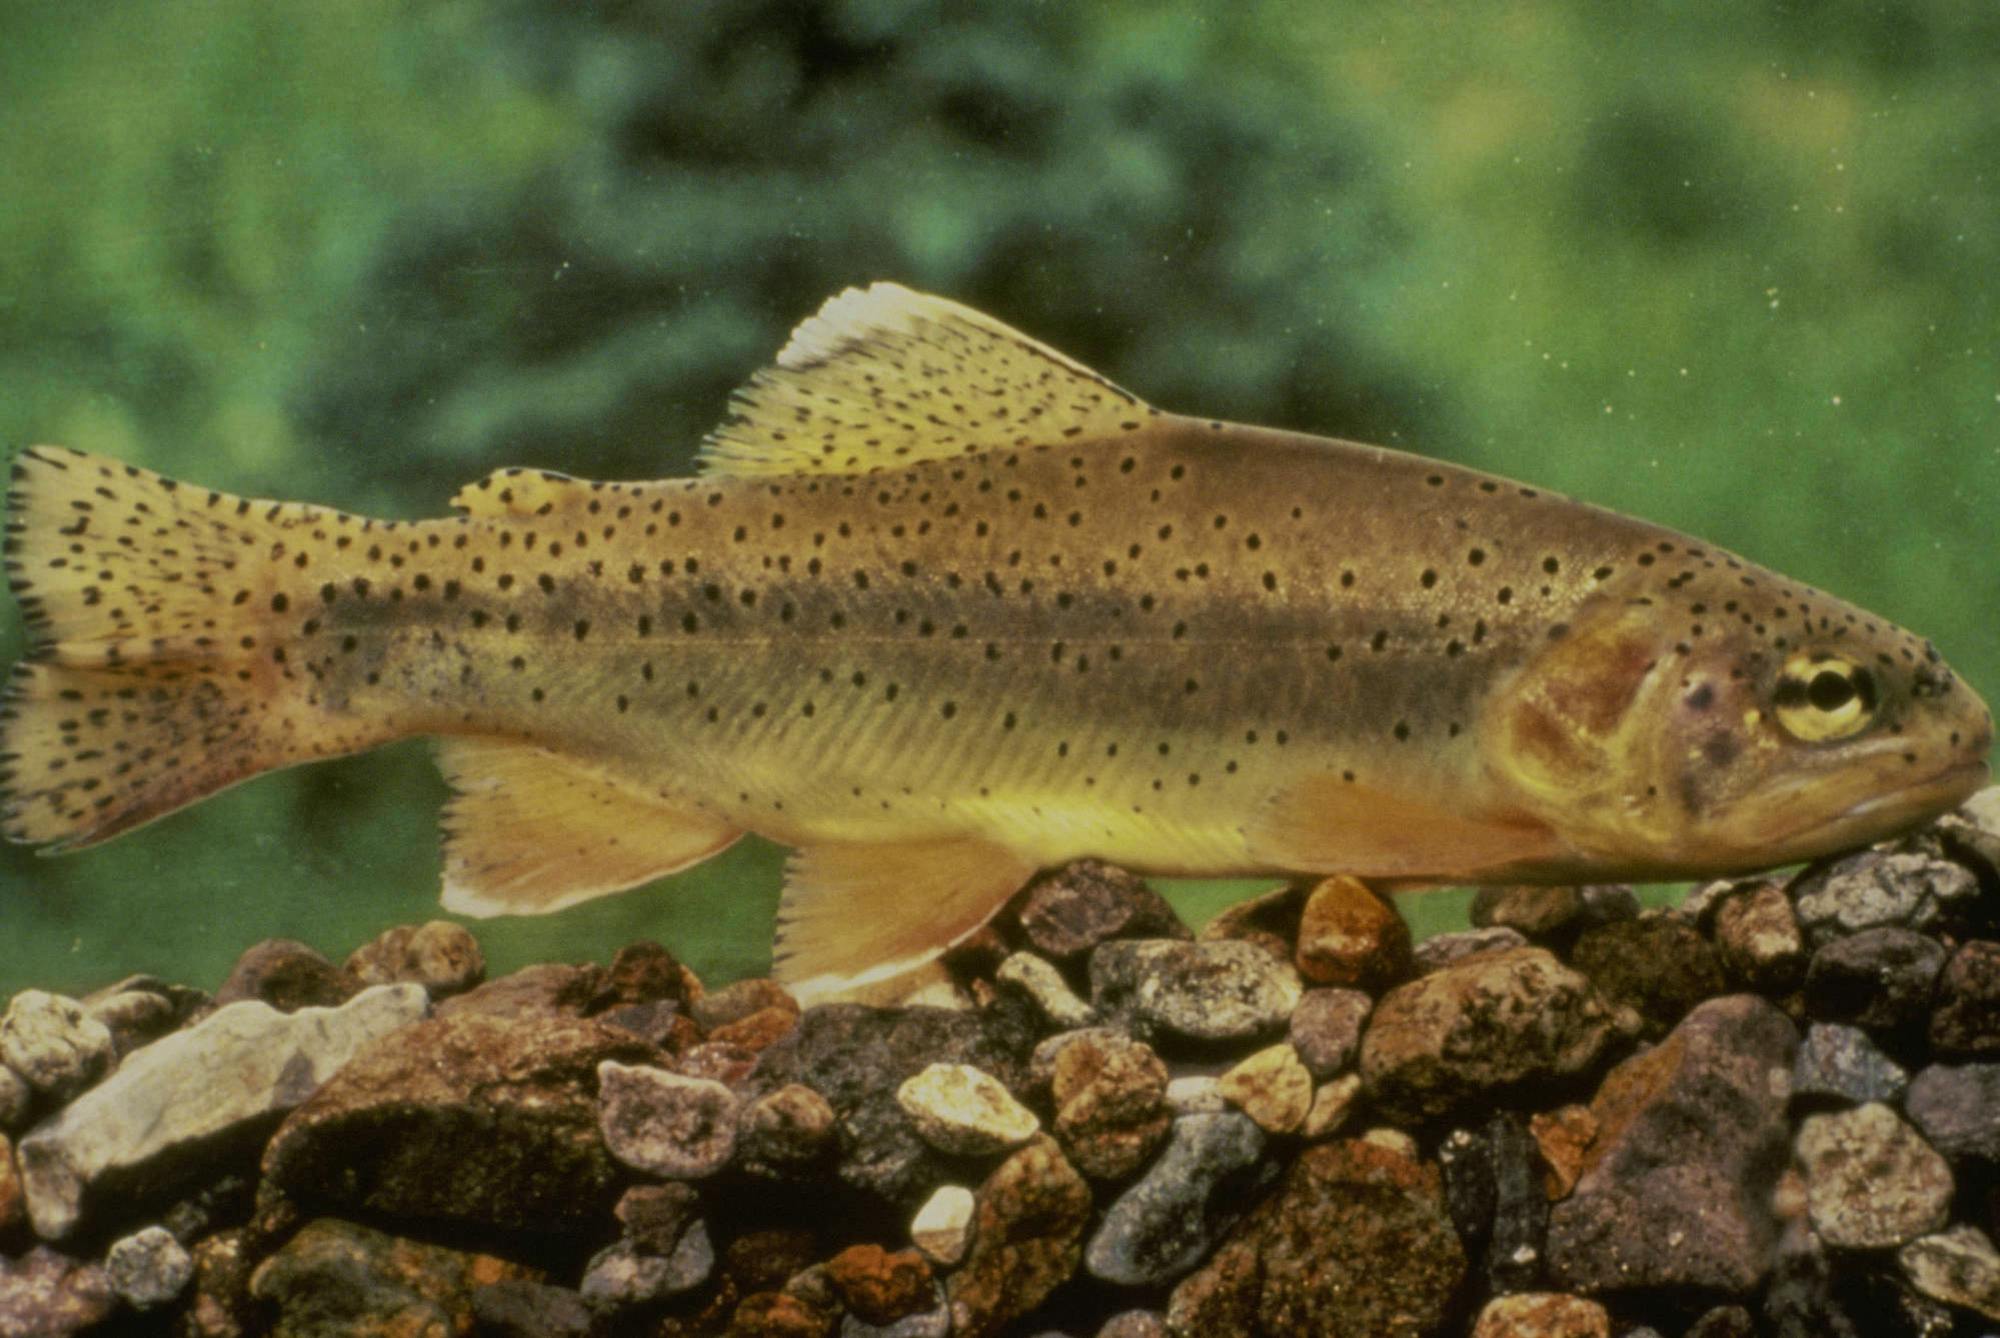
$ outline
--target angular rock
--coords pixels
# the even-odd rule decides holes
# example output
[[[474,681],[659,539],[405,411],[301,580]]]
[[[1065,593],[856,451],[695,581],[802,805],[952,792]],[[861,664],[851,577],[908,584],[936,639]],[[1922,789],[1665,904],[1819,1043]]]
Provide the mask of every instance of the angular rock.
[[[931,1064],[899,1085],[896,1099],[921,1135],[931,1146],[949,1155],[984,1156],[1018,1147],[1039,1132],[1039,1122],[1033,1113],[1019,1103],[998,1080],[974,1066],[962,1064]]]
[[[1034,949],[1061,962],[1076,958],[1113,938],[1187,938],[1192,936],[1168,902],[1142,880],[1124,870],[1093,860],[1081,860],[1032,880],[1023,895],[1017,916],[1023,932]]]
[[[33,1105],[34,1095],[27,1082],[11,1069],[0,1063],[0,1133],[12,1132],[24,1125]]]
[[[1116,1034],[1085,1033],[1057,1054],[1050,1088],[1055,1111],[1053,1132],[1071,1162],[1086,1176],[1101,1180],[1119,1180],[1134,1173],[1166,1139],[1171,1118],[1167,1102],[1167,1069],[1147,1045]]]
[[[182,1313],[180,1338],[248,1338],[268,1324],[248,1290],[254,1262],[245,1249],[247,1230],[238,1228],[199,1239],[190,1248],[195,1273]]]
[[[701,1206],[699,1194],[689,1185],[681,1182],[635,1185],[623,1193],[614,1208],[614,1215],[624,1227],[626,1236],[640,1252],[660,1256],[671,1254],[688,1227],[699,1217]]]
[[[1063,1029],[1087,1027],[1096,1017],[1090,1006],[1071,989],[1058,969],[1045,958],[1030,952],[1016,952],[1002,961],[994,976],[996,985],[1018,989],[1031,1001],[1052,1026]]]
[[[254,1151],[279,1116],[304,1101],[332,1074],[374,1041],[422,1017],[427,1004],[420,988],[384,985],[364,992],[337,1009],[303,1008],[287,1015],[257,1001],[224,1006],[199,1023],[131,1054],[116,1073],[23,1138],[18,1150],[31,1218],[44,1239],[59,1239],[103,1208],[126,1214]]]
[[[690,1013],[702,1002],[704,990],[696,976],[665,947],[651,940],[641,940],[619,948],[603,974],[600,990],[591,1005],[591,1011],[597,1012],[621,1005],[666,1001],[674,1002]]]
[[[1798,1035],[1789,1019],[1757,996],[1737,995],[1700,1004],[1660,1045],[1622,1062],[1606,1076],[1590,1106],[1600,1130],[1572,1194],[1552,1209],[1548,1240],[1549,1273],[1559,1285],[1583,1293],[1632,1287],[1706,1287],[1732,1293],[1752,1290],[1768,1269],[1779,1231],[1772,1195],[1789,1156],[1785,1077],[1793,1064]]]
[[[1513,928],[1492,927],[1436,934],[1418,943],[1413,950],[1414,968],[1418,974],[1429,974],[1479,953],[1530,946],[1528,938]]]
[[[1315,984],[1377,990],[1410,975],[1413,965],[1411,934],[1401,915],[1357,878],[1342,876],[1321,880],[1306,896],[1299,923],[1294,960],[1302,978]]]
[[[1470,1148],[1462,1141],[1440,1151],[1447,1182],[1447,1206],[1473,1256],[1471,1262],[1493,1292],[1529,1291],[1543,1284],[1550,1207],[1546,1192],[1548,1169],[1535,1139],[1518,1112],[1500,1111],[1484,1124]],[[1467,1208],[1486,1212],[1486,1220],[1466,1230]],[[1486,1178],[1487,1184],[1466,1184],[1473,1175]]]
[[[1169,1331],[1258,1334],[1366,1334],[1392,1338],[1422,1338],[1440,1330],[1466,1270],[1463,1252],[1444,1209],[1438,1168],[1356,1139],[1309,1147],[1286,1172],[1277,1193],[1258,1207],[1212,1261],[1177,1287],[1169,1308]],[[1192,1296],[1202,1296],[1207,1330],[1187,1328]]]
[[[1561,1200],[1571,1192],[1582,1172],[1599,1131],[1596,1117],[1587,1105],[1569,1105],[1550,1111],[1538,1112],[1530,1117],[1528,1127],[1547,1169],[1546,1196],[1551,1201]]]
[[[1296,970],[1251,944],[1230,940],[1188,942],[1155,939],[1109,941],[1093,951],[1090,963],[1092,1002],[1101,1014],[1127,1020],[1142,1041],[1163,1034],[1201,1041],[1241,1040],[1271,1034],[1285,1026],[1302,993]]]
[[[473,1331],[482,1338],[588,1338],[594,1323],[593,1312],[577,1291],[564,1287],[515,1279],[479,1286],[472,1294]]]
[[[1715,951],[1699,933],[1678,919],[1658,913],[1617,922],[1585,931],[1577,940],[1569,956],[1570,965],[1590,979],[1604,999],[1614,1007],[1631,1007],[1644,1021],[1643,1035],[1653,1039],[1664,1035],[1699,1002],[1724,992],[1722,971]]]
[[[1344,1126],[1356,1106],[1362,1087],[1360,1075],[1350,1072],[1321,1085],[1314,1090],[1311,1103],[1304,1120],[1297,1132],[1306,1140],[1319,1140],[1332,1136]]]
[[[1898,1251],[1897,1261],[1907,1279],[1923,1294],[1944,1303],[1976,1312],[1989,1320],[2000,1321],[2000,1254],[1986,1234],[1973,1226],[1963,1224],[1909,1242]]]
[[[435,1012],[439,1019],[472,1013],[500,1019],[540,1019],[554,1017],[579,1018],[604,989],[604,969],[594,964],[549,964],[530,966],[439,1001]]]
[[[1877,1047],[1868,1033],[1858,1028],[1829,1023],[1814,1023],[1808,1027],[1796,1057],[1792,1078],[1793,1098],[1803,1103],[1832,1101],[1851,1105],[1874,1101],[1894,1103],[1900,1100],[1908,1085],[1908,1074]]]
[[[1929,1022],[1930,1039],[1933,1050],[1943,1057],[1988,1057],[2000,1051],[2000,941],[1974,940],[1964,943],[1951,955],[1937,981],[1935,1000]]]
[[[684,1077],[711,1081],[733,1089],[746,1081],[756,1066],[757,1052],[739,1045],[718,1041],[709,1041],[694,1046],[680,1054],[675,1064],[676,1071]]]
[[[0,1023],[0,1061],[36,1091],[57,1102],[67,1101],[100,1080],[109,1070],[116,1056],[110,1029],[92,1017],[78,1000],[29,988],[13,996]]]
[[[801,1011],[798,1003],[788,990],[774,980],[759,977],[740,980],[716,990],[705,992],[692,1006],[691,1015],[699,1027],[710,1033],[745,1021],[770,1009],[797,1017]]]
[[[1894,1248],[1945,1226],[1954,1185],[1950,1166],[1886,1105],[1870,1103],[1851,1110],[1810,1116],[1802,1123],[1797,1140],[1797,1153],[1806,1179],[1808,1215],[1814,1229],[1828,1245],[1865,1249]]]
[[[87,995],[81,1001],[89,1015],[109,1029],[118,1058],[178,1029],[211,1001],[204,992],[147,975],[135,975]]]
[[[250,1284],[251,1295],[276,1314],[270,1332],[280,1338],[305,1338],[309,1335],[444,1335],[470,1332],[474,1289],[505,1280],[540,1280],[535,1270],[488,1255],[473,1254],[391,1235],[349,1222],[321,1218],[309,1223],[254,1270]]]
[[[1979,1063],[1960,1065],[1932,1065],[1920,1071],[1911,1082],[1903,1107],[1931,1146],[1950,1160],[1975,1158],[1991,1162],[2000,1160],[2000,1063]]]
[[[290,939],[266,939],[242,952],[211,1000],[216,1009],[238,1002],[258,1001],[286,1014],[307,1007],[333,1008],[344,1003],[360,990],[360,984],[311,946]]]
[[[1559,937],[1582,916],[1584,908],[1583,888],[1574,886],[1511,885],[1478,888],[1469,909],[1469,918],[1475,929],[1511,928],[1531,940],[1547,940]]]
[[[737,1305],[726,1330],[730,1338],[827,1338],[834,1333],[833,1315],[811,1300],[788,1292],[762,1291],[745,1295]]]
[[[727,1086],[707,1079],[687,1077],[655,1067],[604,1060],[597,1067],[599,1091],[598,1124],[608,1151],[619,1161],[636,1170],[669,1179],[690,1180],[703,1178],[723,1169],[734,1153],[740,1102]]]
[[[1094,1277],[1124,1286],[1155,1285],[1173,1280],[1194,1267],[1212,1247],[1218,1227],[1231,1214],[1233,1197],[1254,1181],[1266,1141],[1262,1131],[1244,1115],[1234,1113],[1176,1118],[1167,1146],[1142,1177],[1113,1202],[1085,1251],[1084,1264]]]
[[[1306,890],[1302,885],[1292,884],[1229,905],[1202,927],[1196,936],[1199,941],[1235,941],[1255,946],[1281,962],[1292,963]]]
[[[0,1256],[0,1333],[10,1338],[68,1338],[110,1318],[120,1300],[103,1266],[74,1259],[39,1244],[19,1259]]]
[[[1364,1025],[1374,1005],[1373,999],[1362,991],[1345,989],[1312,989],[1305,992],[1290,1016],[1287,1039],[1314,1079],[1325,1080],[1349,1066],[1356,1058]]]
[[[950,1277],[948,1288],[954,1338],[987,1338],[1032,1309],[1074,1271],[1092,1203],[1088,1185],[1063,1157],[1055,1142],[1044,1134],[1014,1153],[989,1176],[979,1190],[972,1246],[962,1266]]]
[[[919,1210],[910,1225],[911,1242],[934,1262],[947,1266],[955,1264],[962,1258],[967,1245],[976,1204],[972,1191],[960,1185],[943,1185],[938,1188]]]
[[[303,1202],[374,1215],[431,1219],[536,1235],[591,1229],[614,1202],[623,1174],[598,1133],[597,1067],[606,1060],[641,1064],[660,1057],[636,1037],[588,1021],[555,1016],[504,1019],[466,1011],[420,1023],[364,1049],[284,1122],[265,1150],[262,1169],[272,1186]],[[419,986],[375,987],[423,997]]]
[[[1312,1077],[1290,1044],[1282,1042],[1256,1052],[1221,1076],[1217,1089],[1227,1103],[1242,1110],[1267,1133],[1279,1134],[1295,1132],[1304,1122],[1313,1101]]]
[[[744,1105],[738,1123],[736,1156],[746,1170],[763,1175],[798,1175],[829,1158],[837,1146],[836,1116],[831,1105],[816,1090],[793,1082],[774,1089]]]
[[[848,1310],[866,1323],[878,1326],[888,1325],[930,1307],[935,1294],[931,1269],[922,1255],[913,1249],[891,1252],[872,1244],[859,1244],[841,1251],[825,1263],[826,1273]]]
[[[475,937],[462,925],[435,919],[420,926],[405,925],[393,927],[351,953],[344,964],[344,971],[363,985],[409,982],[421,985],[434,999],[464,992],[484,981],[486,966],[483,953]]]
[[[1391,1117],[1421,1119],[1439,1115],[1471,1099],[1515,1084],[1573,1076],[1593,1063],[1612,1034],[1608,1009],[1584,977],[1565,967],[1545,949],[1527,948],[1478,955],[1392,990],[1378,1002],[1362,1038],[1359,1068],[1372,1101]]]
[[[1713,931],[1717,950],[1726,975],[1738,985],[1768,994],[1781,994],[1796,988],[1803,977],[1807,959],[1805,938],[1783,886],[1772,881],[1739,885],[1721,900],[1715,910]]]
[[[1522,1293],[1494,1298],[1481,1311],[1472,1330],[1472,1338],[1610,1338],[1610,1316],[1600,1303],[1563,1293]]]
[[[684,1230],[672,1251],[664,1256],[643,1253],[630,1239],[618,1241],[593,1257],[586,1269],[579,1290],[584,1301],[594,1307],[618,1309],[648,1304],[686,1293],[705,1283],[715,1271],[716,1254],[705,1222],[695,1221]]]
[[[152,1226],[112,1243],[107,1253],[105,1267],[113,1287],[126,1302],[138,1310],[147,1310],[165,1304],[178,1296],[192,1278],[194,1267],[192,1258],[175,1237],[162,1227]]]
[[[1808,868],[1795,879],[1789,889],[1799,921],[1813,947],[1820,947],[1840,937],[1887,926],[1921,930],[1957,914],[1978,895],[1977,878],[1963,866],[1923,853],[1876,847]]]
[[[1937,940],[1906,928],[1872,928],[1834,940],[1816,952],[1809,963],[1804,989],[1807,1012],[1817,1020],[1843,1022],[1867,1028],[1898,1028],[1918,1022],[1928,1010],[1933,987],[1945,963],[1945,949]]]
[[[645,1003],[617,1005],[592,1015],[592,1021],[630,1033],[671,1055],[684,1057],[702,1043],[701,1031],[676,1002],[662,1000]]]

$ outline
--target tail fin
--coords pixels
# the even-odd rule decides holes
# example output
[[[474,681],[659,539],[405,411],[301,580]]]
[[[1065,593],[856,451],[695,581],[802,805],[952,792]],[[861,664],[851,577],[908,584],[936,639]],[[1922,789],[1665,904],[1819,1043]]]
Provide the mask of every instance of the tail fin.
[[[30,651],[0,699],[0,834],[13,841],[77,848],[108,839],[261,771],[372,745],[390,734],[332,731],[318,718],[312,679],[286,651],[310,611],[291,613],[277,581],[316,561],[330,529],[351,519],[318,508],[253,501],[188,487],[135,467],[59,448],[35,446],[13,461],[4,550],[6,571],[30,638]]]

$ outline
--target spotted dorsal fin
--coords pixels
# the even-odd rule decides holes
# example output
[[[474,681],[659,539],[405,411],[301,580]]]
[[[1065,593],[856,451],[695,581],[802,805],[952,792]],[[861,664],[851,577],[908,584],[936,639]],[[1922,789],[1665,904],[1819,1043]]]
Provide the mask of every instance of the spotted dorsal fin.
[[[451,498],[451,505],[470,517],[482,519],[545,517],[572,507],[586,504],[591,491],[590,483],[555,472],[509,466],[495,471],[475,482],[464,486]]]
[[[861,473],[933,459],[1136,432],[1156,411],[1101,376],[1055,350],[963,305],[884,282],[837,295],[797,328],[775,361],[735,393],[731,415],[702,444],[704,470],[716,474]]]

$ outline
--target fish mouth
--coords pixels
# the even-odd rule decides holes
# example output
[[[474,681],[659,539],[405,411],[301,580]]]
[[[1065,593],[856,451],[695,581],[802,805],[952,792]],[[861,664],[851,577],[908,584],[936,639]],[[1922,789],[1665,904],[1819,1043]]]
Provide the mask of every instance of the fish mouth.
[[[1871,795],[1830,817],[1789,834],[1784,844],[1829,853],[1845,846],[1881,839],[1898,831],[1898,818],[1907,818],[1903,825],[1912,825],[1922,817],[1943,813],[1963,802],[1987,782],[1991,771],[1986,760],[1953,763],[1928,776],[1885,792]]]

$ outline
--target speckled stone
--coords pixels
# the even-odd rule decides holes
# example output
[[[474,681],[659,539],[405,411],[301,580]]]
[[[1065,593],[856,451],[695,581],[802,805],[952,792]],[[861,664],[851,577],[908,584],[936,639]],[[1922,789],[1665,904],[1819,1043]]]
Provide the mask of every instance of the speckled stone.
[[[655,1067],[605,1060],[598,1065],[599,1125],[608,1152],[620,1162],[636,1170],[670,1179],[695,1180],[714,1174],[727,1164],[734,1153],[740,1102],[726,1085],[703,1078],[691,1078]]]
[[[913,1122],[920,1136],[940,1151],[952,1155],[983,1156],[1019,1147],[1039,1131],[1039,1120],[995,1078],[974,1066],[962,1064],[933,1064],[902,1082],[897,1091],[897,1101]]]
[[[826,1274],[848,1310],[870,1325],[885,1326],[930,1307],[934,1296],[933,1274],[923,1255],[914,1250],[889,1251],[870,1242],[847,1247],[825,1262]]]
[[[34,1101],[34,1094],[28,1083],[11,1069],[0,1063],[0,1133],[17,1131],[26,1123]]]
[[[1733,983],[1769,994],[1782,993],[1796,988],[1803,977],[1807,959],[1805,938],[1782,884],[1769,881],[1736,885],[1716,906],[1713,924],[1715,943],[1725,973]]]
[[[1413,953],[1415,970],[1421,975],[1439,970],[1479,953],[1530,946],[1528,938],[1517,930],[1505,927],[1491,927],[1448,932],[1434,935],[1416,944]]]
[[[1976,1312],[1990,1320],[2000,1320],[2000,1256],[1989,1237],[1976,1227],[1961,1223],[1939,1233],[1918,1238],[1901,1247],[1896,1258],[1903,1273],[1920,1292],[1936,1300]]]
[[[1962,943],[1950,957],[1936,983],[1936,996],[1928,1025],[1932,1050],[1941,1056],[1956,1058],[1990,1057],[2000,1052],[2000,941],[1978,939]]]
[[[1116,938],[1188,938],[1191,934],[1168,903],[1137,876],[1099,861],[1083,859],[1033,879],[1021,897],[1017,919],[1025,936],[1038,951],[1061,962],[1075,959],[1104,942]]]
[[[1246,1115],[1235,1113],[1187,1116],[1174,1120],[1168,1145],[1141,1178],[1111,1203],[1083,1258],[1092,1276],[1124,1286],[1155,1285],[1173,1280],[1197,1265],[1212,1247],[1218,1221],[1227,1213],[1229,1195],[1253,1180],[1266,1145],[1265,1135]]]
[[[37,1091],[58,1102],[67,1101],[97,1082],[109,1071],[116,1054],[110,1030],[75,999],[30,988],[13,996],[0,1023],[0,1061]]]
[[[1789,887],[1799,921],[1813,947],[1820,947],[1840,937],[1887,926],[1923,930],[1968,905],[1978,894],[1977,878],[1963,866],[1922,853],[1877,847],[1813,866],[1799,875]]]
[[[1931,1065],[1918,1072],[1911,1082],[1904,1104],[1907,1114],[1933,1148],[1954,1161],[1966,1158],[2000,1161],[2000,1063],[1975,1063],[1960,1065]]]
[[[829,1160],[837,1147],[837,1118],[829,1102],[815,1090],[799,1083],[789,1083],[770,1091],[743,1105],[738,1123],[736,1157],[750,1173],[782,1177],[802,1174]]]
[[[152,1309],[173,1300],[190,1282],[194,1269],[192,1258],[170,1232],[160,1226],[150,1226],[114,1242],[107,1252],[105,1266],[114,1288],[127,1303],[139,1310]]]
[[[944,1185],[939,1187],[918,1211],[911,1223],[910,1234],[913,1244],[934,1262],[947,1266],[955,1264],[961,1259],[968,1244],[976,1202],[971,1190],[961,1185]]]
[[[1571,966],[1589,978],[1609,1005],[1633,1009],[1643,1021],[1643,1034],[1651,1039],[1666,1035],[1695,1005],[1724,991],[1723,975],[1715,950],[1698,932],[1677,918],[1656,912],[1587,930],[1578,937],[1568,959]]]
[[[1934,938],[1904,928],[1871,928],[1831,941],[1812,956],[1804,985],[1807,1012],[1816,1020],[1842,1022],[1868,1028],[1896,1028],[1919,1022],[1928,1011],[1934,984],[1947,959],[1944,947]]]
[[[1359,1074],[1350,1072],[1315,1087],[1305,1119],[1296,1132],[1305,1139],[1316,1141],[1333,1136],[1346,1125],[1358,1102],[1363,1087]]]
[[[1521,1293],[1493,1298],[1479,1313],[1471,1338],[1610,1338],[1610,1315],[1600,1303],[1564,1293]]]
[[[1303,991],[1295,969],[1252,944],[1236,941],[1118,940],[1101,945],[1091,955],[1090,972],[1093,1004],[1106,1016],[1126,1019],[1145,1040],[1159,1033],[1205,1041],[1242,1040],[1275,1033],[1285,1026]]]
[[[1090,1190],[1050,1137],[1038,1136],[1010,1157],[985,1180],[978,1193],[971,1249],[947,1287],[956,1338],[991,1338],[1017,1317],[1030,1311],[1074,1271],[1092,1206]]]
[[[1797,1153],[1806,1178],[1808,1213],[1813,1227],[1830,1246],[1866,1249],[1894,1248],[1945,1226],[1954,1183],[1949,1165],[1885,1104],[1870,1103],[1851,1110],[1808,1117],[1798,1130]]]
[[[695,1221],[686,1228],[671,1253],[663,1256],[642,1252],[630,1239],[618,1241],[593,1257],[586,1268],[579,1289],[584,1301],[598,1308],[622,1308],[638,1306],[686,1293],[706,1282],[715,1270],[716,1254],[705,1222]]]
[[[289,1013],[305,1007],[337,1007],[358,992],[360,983],[307,944],[287,939],[267,939],[251,946],[240,955],[217,990],[212,1001],[216,1008],[248,1000],[260,1001],[279,1011]]]
[[[485,980],[485,959],[477,939],[465,927],[449,921],[434,920],[418,926],[406,925],[392,927],[350,954],[343,966],[346,973],[364,985],[412,982],[421,985],[435,999],[465,992]]]
[[[1117,1181],[1134,1173],[1166,1139],[1171,1116],[1166,1097],[1167,1070],[1148,1045],[1120,1036],[1085,1033],[1058,1053],[1050,1086],[1055,1113],[1053,1132],[1072,1163],[1088,1178]]]
[[[1294,1133],[1303,1124],[1313,1100],[1312,1077],[1290,1044],[1282,1041],[1250,1055],[1221,1076],[1217,1087],[1224,1100],[1244,1113],[1268,1133]]]
[[[1797,1055],[1792,1077],[1793,1097],[1802,1103],[1829,1102],[1857,1104],[1873,1101],[1897,1103],[1908,1087],[1908,1074],[1877,1047],[1868,1033],[1858,1028],[1828,1022],[1809,1025]]]
[[[266,1307],[274,1335],[352,1335],[356,1338],[399,1338],[403,1335],[445,1335],[470,1331],[473,1290],[506,1279],[540,1280],[536,1271],[501,1259],[407,1239],[348,1222],[322,1218],[308,1223],[255,1269],[249,1293]]]
[[[108,1319],[115,1311],[120,1300],[103,1266],[71,1258],[39,1244],[17,1259],[0,1254],[0,1333],[10,1338],[68,1338]]]
[[[1288,1028],[1288,1040],[1314,1079],[1324,1080],[1350,1066],[1357,1058],[1362,1032],[1375,1001],[1363,991],[1346,989],[1307,989],[1292,1013]]]
[[[1033,952],[1015,952],[1003,960],[994,975],[995,985],[1018,989],[1031,1001],[1052,1026],[1062,1029],[1073,1029],[1089,1026],[1096,1016],[1090,1006],[1072,990],[1058,969],[1046,959]]]
[[[1410,975],[1413,963],[1411,935],[1407,925],[1395,909],[1355,877],[1340,876],[1322,880],[1311,888],[1304,901],[1297,932],[1294,962],[1303,979],[1318,985],[1379,989]]]

